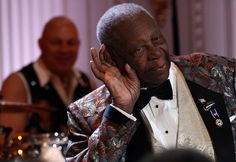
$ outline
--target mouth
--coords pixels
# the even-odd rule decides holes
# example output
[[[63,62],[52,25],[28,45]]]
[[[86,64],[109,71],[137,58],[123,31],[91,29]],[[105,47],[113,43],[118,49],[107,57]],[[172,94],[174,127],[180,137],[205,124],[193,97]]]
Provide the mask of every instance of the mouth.
[[[167,64],[164,64],[160,66],[154,66],[148,69],[150,70],[147,71],[151,72],[155,72],[154,71],[159,73],[164,72],[167,66]]]
[[[56,58],[61,59],[68,59],[72,57],[68,54],[67,55],[63,54],[65,55],[61,55]]]

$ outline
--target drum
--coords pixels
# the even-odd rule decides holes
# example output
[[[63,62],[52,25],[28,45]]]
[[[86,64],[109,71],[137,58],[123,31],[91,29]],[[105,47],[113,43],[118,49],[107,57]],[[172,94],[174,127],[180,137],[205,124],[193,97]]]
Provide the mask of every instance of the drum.
[[[44,158],[48,158],[59,157],[63,157],[63,152],[67,144],[68,139],[65,133],[60,133],[57,132],[53,133],[38,134],[24,135],[19,135],[16,137],[11,139],[1,148],[2,152],[0,155],[0,159],[23,159]],[[54,154],[59,154],[57,153],[61,154],[58,156]],[[49,155],[48,152],[52,152]]]

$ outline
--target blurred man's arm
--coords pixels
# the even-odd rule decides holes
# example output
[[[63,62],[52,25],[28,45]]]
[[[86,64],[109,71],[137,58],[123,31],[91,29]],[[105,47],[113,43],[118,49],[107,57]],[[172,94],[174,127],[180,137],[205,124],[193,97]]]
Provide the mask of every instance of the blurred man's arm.
[[[25,102],[27,102],[27,92],[23,82],[19,75],[17,73],[13,73],[3,82],[2,89],[2,99],[5,101]]]

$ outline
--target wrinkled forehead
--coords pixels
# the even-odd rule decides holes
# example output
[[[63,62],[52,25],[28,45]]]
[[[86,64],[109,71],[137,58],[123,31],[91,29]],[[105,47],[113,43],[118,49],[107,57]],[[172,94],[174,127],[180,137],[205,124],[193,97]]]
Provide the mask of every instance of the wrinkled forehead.
[[[152,17],[145,13],[139,13],[136,17],[132,17],[132,20],[127,19],[126,21],[123,21],[118,24],[113,28],[112,35],[115,39],[121,43],[128,44],[136,40],[137,39],[147,36],[148,36],[147,33],[156,32],[160,32],[156,22]]]

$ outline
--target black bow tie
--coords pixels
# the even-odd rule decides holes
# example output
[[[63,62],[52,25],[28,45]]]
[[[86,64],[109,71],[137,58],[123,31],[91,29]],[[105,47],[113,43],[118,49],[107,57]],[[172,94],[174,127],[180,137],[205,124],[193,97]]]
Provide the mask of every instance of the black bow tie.
[[[159,86],[145,89],[146,90],[142,89],[141,88],[140,96],[137,102],[137,106],[142,109],[145,106],[149,103],[152,96],[155,96],[160,99],[164,100],[168,100],[173,98],[173,94],[171,85],[169,79],[167,80]]]

